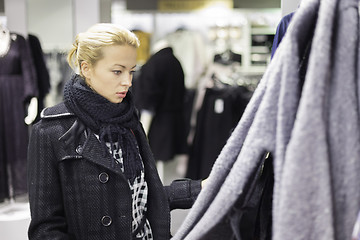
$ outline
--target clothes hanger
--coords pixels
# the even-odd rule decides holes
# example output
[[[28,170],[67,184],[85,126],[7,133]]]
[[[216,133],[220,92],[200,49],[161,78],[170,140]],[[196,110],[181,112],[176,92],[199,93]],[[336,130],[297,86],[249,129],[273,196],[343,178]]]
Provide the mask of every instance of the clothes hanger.
[[[220,63],[226,65],[230,65],[237,62],[241,64],[242,56],[239,54],[234,53],[229,47],[227,50],[222,53],[218,54],[217,53],[214,57],[214,62]]]

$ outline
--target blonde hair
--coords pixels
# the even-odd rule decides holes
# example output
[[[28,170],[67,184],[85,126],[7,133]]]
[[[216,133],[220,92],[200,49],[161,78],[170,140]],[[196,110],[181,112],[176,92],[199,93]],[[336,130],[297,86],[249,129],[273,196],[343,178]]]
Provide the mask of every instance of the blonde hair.
[[[71,68],[75,70],[77,67],[80,68],[81,62],[85,61],[94,66],[102,57],[102,51],[103,47],[117,45],[128,45],[137,48],[140,46],[139,40],[134,33],[120,26],[114,24],[106,23],[100,23],[92,26],[86,32],[80,33],[76,36],[75,40],[71,49],[68,54],[67,60]],[[81,70],[79,75],[82,75]]]

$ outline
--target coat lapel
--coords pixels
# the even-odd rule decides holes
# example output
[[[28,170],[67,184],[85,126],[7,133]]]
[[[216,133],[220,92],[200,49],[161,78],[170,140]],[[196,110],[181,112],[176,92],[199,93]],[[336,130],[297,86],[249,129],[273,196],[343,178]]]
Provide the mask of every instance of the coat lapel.
[[[100,142],[96,137],[94,134],[90,134],[90,135],[86,137],[90,138],[83,144],[82,149],[79,154],[85,158],[86,159],[98,165],[100,165],[114,172],[118,173],[122,173],[120,168],[116,165],[112,165],[114,160],[106,149],[104,149]]]

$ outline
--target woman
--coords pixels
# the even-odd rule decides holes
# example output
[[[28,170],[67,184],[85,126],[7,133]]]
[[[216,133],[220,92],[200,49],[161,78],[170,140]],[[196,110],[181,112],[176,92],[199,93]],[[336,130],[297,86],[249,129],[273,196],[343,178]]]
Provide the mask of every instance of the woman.
[[[29,195],[32,220],[29,229],[29,239],[55,239],[100,240],[154,239],[158,240],[170,238],[170,210],[176,208],[187,208],[191,207],[201,189],[201,182],[185,179],[175,181],[169,186],[164,187],[159,178],[153,157],[144,132],[136,113],[131,92],[129,91],[136,66],[136,50],[139,46],[139,41],[134,34],[127,30],[112,24],[96,24],[87,31],[78,35],[68,56],[69,64],[79,68],[79,74],[75,74],[64,86],[64,102],[42,111],[40,122],[34,125],[30,139],[28,159],[29,183]]]

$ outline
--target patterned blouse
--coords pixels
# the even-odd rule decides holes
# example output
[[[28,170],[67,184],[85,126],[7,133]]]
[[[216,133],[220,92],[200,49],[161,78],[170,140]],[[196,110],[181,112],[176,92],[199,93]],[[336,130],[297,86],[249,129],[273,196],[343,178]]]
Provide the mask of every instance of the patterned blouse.
[[[129,180],[128,182],[132,195],[132,229],[133,233],[136,231],[143,218],[145,213],[147,209],[147,204],[148,188],[147,183],[145,180],[145,174],[143,169],[139,177],[138,175],[132,184]],[[116,141],[113,146],[114,152],[111,152],[111,143],[106,143],[107,146],[114,159],[116,160],[115,163],[119,165],[122,171],[124,172],[123,160],[122,151],[120,147],[119,149],[119,145]],[[141,240],[153,240],[153,237],[150,224],[147,218],[143,228],[136,236],[136,239]],[[140,152],[139,154],[140,158],[141,158]]]

